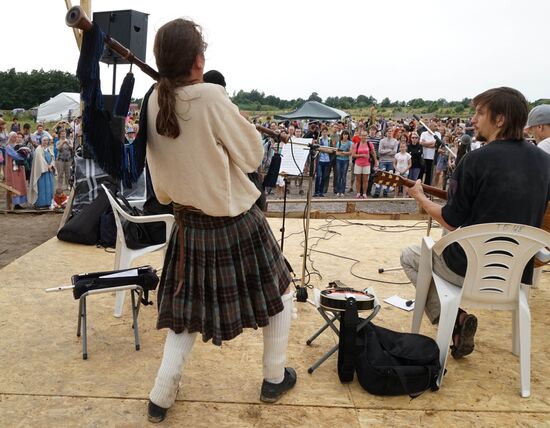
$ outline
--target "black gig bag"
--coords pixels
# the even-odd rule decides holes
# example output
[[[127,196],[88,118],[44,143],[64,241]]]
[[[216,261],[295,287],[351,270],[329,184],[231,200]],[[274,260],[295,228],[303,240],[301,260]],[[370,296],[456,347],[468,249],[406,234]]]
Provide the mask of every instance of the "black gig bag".
[[[352,381],[354,368],[360,384],[368,392],[375,395],[407,395],[414,397],[429,389],[433,391],[438,390],[437,379],[441,367],[439,361],[439,349],[437,344],[432,338],[418,334],[397,332],[377,326],[370,322],[357,333],[356,326],[361,319],[357,317],[357,311],[353,297],[348,302],[342,324],[340,336],[338,365],[340,380],[345,381]]]

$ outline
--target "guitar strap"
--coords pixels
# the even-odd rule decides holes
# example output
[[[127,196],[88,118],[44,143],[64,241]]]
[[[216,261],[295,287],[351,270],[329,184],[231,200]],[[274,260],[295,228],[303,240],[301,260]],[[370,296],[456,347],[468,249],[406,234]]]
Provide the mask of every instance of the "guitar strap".
[[[359,319],[355,298],[351,297],[346,299],[345,311],[340,319],[339,345],[338,362],[338,375],[341,382],[350,382],[353,380],[355,369],[355,347],[357,327]]]

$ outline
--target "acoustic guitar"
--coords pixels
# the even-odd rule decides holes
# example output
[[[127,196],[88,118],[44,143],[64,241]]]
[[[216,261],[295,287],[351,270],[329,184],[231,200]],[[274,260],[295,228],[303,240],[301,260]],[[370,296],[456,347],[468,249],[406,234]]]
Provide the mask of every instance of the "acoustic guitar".
[[[416,181],[411,180],[389,172],[383,171],[377,171],[374,178],[374,183],[394,187],[401,186],[403,185],[410,188],[416,184]],[[422,184],[422,188],[425,193],[440,199],[447,200],[447,191],[433,186]],[[550,232],[550,202],[546,210],[541,227],[544,231]],[[541,267],[549,262],[543,262],[535,257],[535,267]]]

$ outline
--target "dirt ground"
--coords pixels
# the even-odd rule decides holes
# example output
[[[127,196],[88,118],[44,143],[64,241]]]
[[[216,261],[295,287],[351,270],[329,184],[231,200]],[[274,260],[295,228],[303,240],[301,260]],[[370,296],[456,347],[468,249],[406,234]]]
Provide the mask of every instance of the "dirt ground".
[[[0,213],[0,269],[19,257],[56,235],[61,219],[62,213],[45,212],[38,214]]]

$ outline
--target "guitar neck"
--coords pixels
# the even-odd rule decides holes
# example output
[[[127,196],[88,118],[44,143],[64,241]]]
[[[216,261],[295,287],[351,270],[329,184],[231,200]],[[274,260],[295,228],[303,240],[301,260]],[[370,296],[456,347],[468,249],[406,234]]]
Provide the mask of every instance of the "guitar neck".
[[[436,187],[423,184],[422,185],[423,191],[427,194],[431,195],[444,200],[447,200],[447,191]],[[415,185],[415,181],[405,178],[401,177],[400,181],[406,186],[410,188],[414,186]]]

